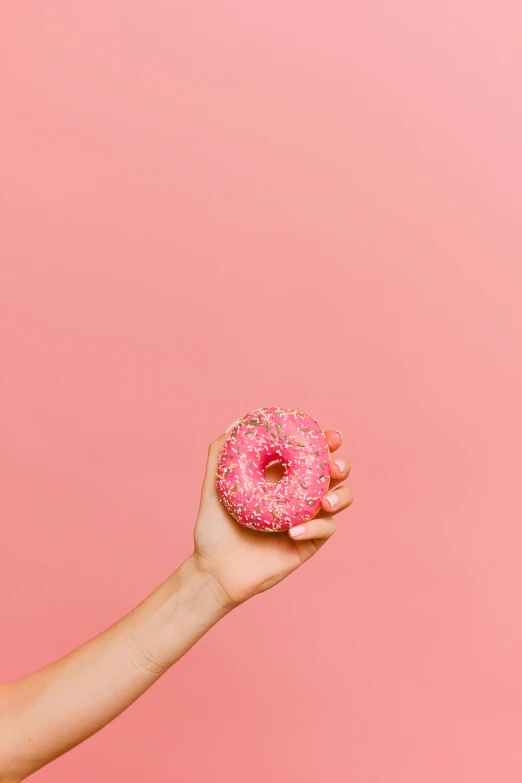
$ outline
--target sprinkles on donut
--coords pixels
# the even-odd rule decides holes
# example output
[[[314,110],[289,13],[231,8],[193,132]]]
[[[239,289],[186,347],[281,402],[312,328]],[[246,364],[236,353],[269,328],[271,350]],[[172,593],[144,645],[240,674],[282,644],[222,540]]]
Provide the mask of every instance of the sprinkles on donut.
[[[241,525],[261,531],[272,532],[286,530],[312,519],[318,511],[329,486],[329,451],[325,436],[317,422],[303,412],[275,407],[257,408],[242,418],[232,430],[224,445],[218,461],[216,484],[221,501],[227,510]],[[265,467],[274,461],[281,462],[285,473],[279,483],[272,483],[265,476]]]

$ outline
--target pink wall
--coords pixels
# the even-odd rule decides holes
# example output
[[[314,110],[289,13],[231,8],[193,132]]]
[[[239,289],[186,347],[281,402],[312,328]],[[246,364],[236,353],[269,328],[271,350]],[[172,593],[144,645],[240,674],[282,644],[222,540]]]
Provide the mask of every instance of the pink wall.
[[[398,0],[217,2],[17,0],[0,6],[1,146],[0,150],[1,530],[1,680],[13,679],[64,653],[120,616],[170,572],[189,550],[207,442],[239,415],[260,404],[296,405],[345,433],[356,503],[321,556],[284,585],[239,610],[209,634],[164,680],[106,730],[34,778],[50,782],[177,781],[344,783],[519,783],[522,773],[521,498],[521,368],[522,16],[519,2]]]

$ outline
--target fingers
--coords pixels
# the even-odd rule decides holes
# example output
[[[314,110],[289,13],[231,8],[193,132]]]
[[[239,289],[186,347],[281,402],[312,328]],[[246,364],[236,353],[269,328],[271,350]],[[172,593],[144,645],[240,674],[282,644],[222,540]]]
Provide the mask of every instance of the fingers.
[[[328,493],[323,499],[321,504],[323,511],[329,514],[337,514],[351,505],[353,501],[353,498],[351,492],[347,486],[341,486]]]
[[[323,542],[332,536],[335,531],[335,521],[331,516],[324,518],[316,518],[308,522],[290,529],[289,536],[297,541],[314,540],[318,542]]]
[[[342,486],[334,490],[329,492],[322,501],[322,510],[328,514],[328,516],[318,516],[306,523],[296,526],[288,531],[290,537],[297,541],[313,540],[317,548],[321,546],[332,536],[335,531],[336,527],[334,515],[350,506],[353,500],[350,490],[346,487]]]
[[[336,451],[340,446],[342,442],[343,438],[342,433],[338,431],[332,430],[325,430],[324,432],[330,452]]]
[[[350,472],[351,466],[346,457],[336,457],[330,461],[330,470],[331,488],[341,481],[344,481],[348,476]]]

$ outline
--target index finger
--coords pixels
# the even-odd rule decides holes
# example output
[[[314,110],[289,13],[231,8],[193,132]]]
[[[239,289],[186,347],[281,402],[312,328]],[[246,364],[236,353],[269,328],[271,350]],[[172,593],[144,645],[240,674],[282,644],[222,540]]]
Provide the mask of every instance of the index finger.
[[[325,430],[324,432],[330,452],[334,452],[341,446],[343,438],[342,433],[338,431],[334,430]]]

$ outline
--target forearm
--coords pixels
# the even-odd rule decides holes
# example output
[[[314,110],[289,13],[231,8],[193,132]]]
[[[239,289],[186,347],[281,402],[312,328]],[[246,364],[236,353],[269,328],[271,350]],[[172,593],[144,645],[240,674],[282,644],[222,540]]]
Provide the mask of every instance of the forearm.
[[[22,779],[93,734],[113,719],[142,694],[214,624],[227,612],[227,607],[217,585],[190,558],[146,600],[119,622],[65,657],[41,670],[0,690],[0,780],[18,781]]]

